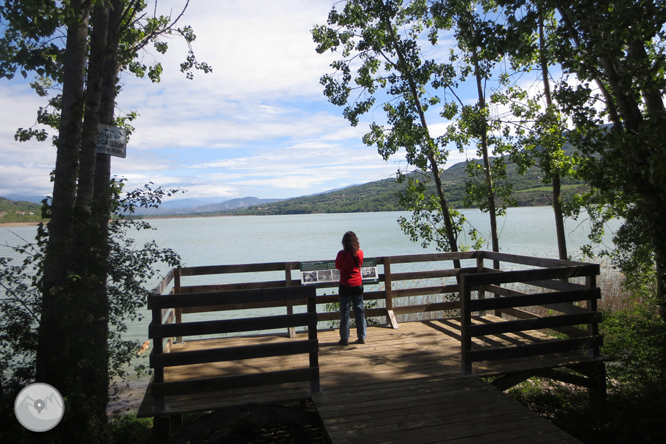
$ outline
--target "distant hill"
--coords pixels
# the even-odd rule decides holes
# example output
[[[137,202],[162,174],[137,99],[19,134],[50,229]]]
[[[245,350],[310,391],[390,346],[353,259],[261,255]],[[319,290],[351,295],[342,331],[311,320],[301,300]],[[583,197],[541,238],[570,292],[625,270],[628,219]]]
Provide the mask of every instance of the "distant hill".
[[[41,204],[42,200],[47,196],[22,195],[21,195],[9,194],[11,195],[1,196],[6,199],[17,202],[22,201],[29,202],[42,205]]]
[[[25,201],[14,201],[0,196],[0,224],[5,223],[14,223],[41,222],[41,204]]]
[[[394,177],[364,184],[347,187],[313,195],[283,200],[275,199],[260,199],[256,197],[248,197],[226,200],[219,198],[193,198],[168,201],[156,209],[138,209],[134,215],[148,217],[162,216],[269,215],[293,214],[395,211],[405,210],[399,204],[397,194],[404,190],[405,184],[399,184]],[[539,168],[533,167],[523,175],[519,175],[515,164],[509,163],[507,167],[508,179],[513,185],[513,197],[519,206],[551,205],[552,187],[541,182],[542,173]],[[461,162],[443,171],[442,178],[447,200],[453,207],[460,208],[464,207],[465,184],[468,179],[465,162]],[[33,212],[35,221],[39,221],[40,206],[29,202],[16,202],[0,197],[0,213],[6,212],[0,219],[0,223],[14,221],[20,215],[16,211]],[[562,189],[565,196],[583,190],[587,186],[580,182],[564,181]],[[435,194],[434,185],[431,181],[430,191]]]
[[[291,214],[399,211],[403,210],[398,201],[397,194],[404,189],[405,184],[399,184],[395,178],[390,178],[310,196],[300,197],[223,212],[227,215],[268,215]],[[514,197],[518,206],[539,206],[551,204],[552,187],[541,182],[541,172],[539,168],[533,167],[523,175],[519,175],[515,164],[508,164],[508,181],[514,184]],[[448,202],[454,207],[462,209],[466,182],[468,178],[465,162],[461,162],[442,172],[442,180]],[[571,194],[585,186],[580,182],[570,182],[563,183],[563,194]],[[434,183],[431,183],[431,192],[435,194]]]
[[[210,213],[225,212],[231,210],[253,206],[277,201],[279,199],[261,199],[254,197],[239,198],[226,200],[222,198],[199,198],[175,200],[164,203],[158,208],[141,208],[136,210],[135,215],[140,216],[182,215],[194,215],[204,213]]]

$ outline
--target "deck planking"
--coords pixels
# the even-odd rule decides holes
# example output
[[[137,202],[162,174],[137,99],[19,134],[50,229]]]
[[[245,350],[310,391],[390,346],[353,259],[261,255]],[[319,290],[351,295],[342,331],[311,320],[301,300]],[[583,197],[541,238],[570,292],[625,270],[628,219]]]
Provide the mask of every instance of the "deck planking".
[[[340,333],[336,330],[319,331],[319,358],[321,394],[310,394],[308,382],[213,392],[195,395],[166,397],[164,412],[154,412],[149,387],[139,411],[139,417],[216,410],[250,404],[268,404],[313,398],[329,439],[335,443],[418,442],[476,443],[522,442],[539,443],[576,443],[575,439],[484,381],[478,376],[495,375],[527,368],[551,368],[585,361],[584,354],[563,354],[474,364],[474,376],[460,376],[460,325],[456,319],[401,323],[399,329],[384,327],[369,327],[366,344],[337,345]],[[307,354],[173,367],[165,369],[165,382],[281,370],[308,366]],[[238,337],[190,341],[172,346],[178,351],[279,342],[292,339],[274,336]],[[504,343],[516,344],[530,340],[549,340],[548,336],[536,331],[517,333],[475,341],[474,348],[494,346]],[[307,333],[298,333],[295,340],[307,338]],[[356,332],[352,329],[352,341]]]

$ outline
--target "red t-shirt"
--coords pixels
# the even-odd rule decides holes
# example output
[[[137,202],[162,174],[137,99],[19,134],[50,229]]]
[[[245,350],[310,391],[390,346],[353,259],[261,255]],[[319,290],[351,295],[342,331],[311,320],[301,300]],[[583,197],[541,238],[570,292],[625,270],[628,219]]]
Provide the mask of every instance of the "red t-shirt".
[[[355,258],[349,253],[343,250],[339,251],[335,263],[336,268],[340,270],[341,277],[340,278],[340,284],[349,287],[356,287],[362,285],[362,278],[360,268],[363,262],[363,251],[359,249]]]

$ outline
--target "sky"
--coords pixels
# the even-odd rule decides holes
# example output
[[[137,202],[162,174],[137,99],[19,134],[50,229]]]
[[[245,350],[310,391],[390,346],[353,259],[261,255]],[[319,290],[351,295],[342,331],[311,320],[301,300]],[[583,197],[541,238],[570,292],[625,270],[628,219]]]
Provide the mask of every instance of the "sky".
[[[402,153],[385,162],[374,147],[366,147],[361,140],[373,117],[371,112],[354,128],[342,116],[342,108],[328,103],[318,79],[331,71],[330,64],[340,53],[317,55],[310,31],[317,24],[324,24],[335,0],[250,0],[202,1],[192,0],[180,24],[192,26],[197,37],[192,46],[198,60],[212,65],[213,73],[196,72],[193,80],[187,80],[178,67],[187,55],[187,46],[178,39],[169,40],[169,50],[164,57],[152,49],[141,55],[147,65],[160,60],[164,69],[160,84],[123,74],[116,113],[135,111],[140,115],[133,125],[136,129],[128,142],[126,159],[112,157],[112,175],[127,178],[127,189],[138,188],[149,182],[166,189],[179,188],[188,192],[178,198],[212,198],[224,200],[249,196],[280,199],[313,194],[357,184],[394,177],[397,170],[408,166]],[[20,76],[12,80],[0,79],[0,95],[3,104],[0,108],[0,195],[42,196],[51,194],[50,174],[55,164],[55,148],[48,142],[15,142],[15,129],[34,126],[38,108],[45,105],[45,99],[37,96]],[[181,0],[159,1],[159,13],[177,15],[185,2]],[[447,167],[465,159],[465,153],[452,152]],[[431,128],[444,130],[446,122],[435,122]],[[374,111],[375,117],[384,113],[379,109]]]

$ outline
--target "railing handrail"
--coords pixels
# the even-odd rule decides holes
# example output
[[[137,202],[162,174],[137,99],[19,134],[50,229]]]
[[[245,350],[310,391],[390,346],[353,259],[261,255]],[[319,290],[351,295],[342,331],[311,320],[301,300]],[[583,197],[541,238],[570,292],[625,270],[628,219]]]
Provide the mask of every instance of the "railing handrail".
[[[384,273],[379,273],[379,282],[386,284],[383,290],[365,292],[366,300],[385,300],[385,307],[366,309],[366,317],[385,316],[392,327],[398,328],[395,314],[461,309],[461,358],[463,373],[471,371],[471,363],[483,357],[493,359],[503,352],[471,351],[471,340],[481,330],[471,327],[471,313],[495,309],[497,314],[506,313],[519,319],[537,317],[518,308],[527,305],[545,305],[570,316],[553,321],[532,322],[536,325],[547,325],[554,322],[557,330],[582,338],[581,329],[572,328],[581,318],[581,312],[596,312],[596,304],[600,294],[596,288],[596,277],[600,270],[600,265],[484,251],[437,253],[376,257],[376,264],[384,266]],[[237,294],[250,288],[260,292],[265,287],[289,289],[302,288],[330,288],[339,285],[333,282],[302,286],[300,279],[292,279],[291,273],[300,269],[301,262],[281,262],[185,267],[171,270],[160,283],[151,297],[160,308],[162,316],[167,315],[166,307],[173,308],[170,319],[178,323],[183,313],[205,311],[218,311],[224,309],[222,305],[213,303],[216,294]],[[182,286],[181,277],[239,273],[271,272],[284,271],[284,280],[197,286]],[[452,268],[423,271],[392,272],[391,268],[396,265],[424,262],[434,262],[476,259],[476,267]],[[234,301],[238,306],[226,305],[232,309],[287,306],[287,313],[293,313],[293,306],[304,305],[305,299],[298,297],[283,301],[278,298],[269,300],[237,297]],[[552,344],[542,349],[560,350],[578,344],[590,344],[590,355],[598,355],[598,315],[584,317],[588,321],[587,342],[569,340],[558,345]],[[393,305],[394,300],[419,295],[443,294],[460,293],[460,301],[438,302],[416,305]],[[393,283],[406,280],[422,279],[429,280],[456,276],[457,285],[433,285],[427,282],[425,286],[406,289],[393,288]],[[522,283],[548,289],[556,292],[527,295],[500,286],[509,283]],[[500,262],[540,268],[508,271],[485,267],[484,260],[493,260],[493,267],[498,267]],[[338,301],[336,294],[317,296],[314,303],[319,304]],[[175,309],[173,293],[187,295],[190,300]],[[337,319],[339,313],[318,313],[318,321]],[[568,283],[567,279],[573,277],[585,277],[586,285]],[[587,309],[571,305],[572,300],[587,300]],[[169,295],[159,295],[167,289],[173,280],[175,286]],[[540,347],[524,347],[525,353],[535,353]],[[512,325],[520,329],[529,324],[517,322]],[[499,300],[484,299],[487,292]],[[473,291],[478,293],[478,300],[472,300],[471,295]]]
[[[600,271],[599,264],[587,264],[568,261],[549,261],[532,260],[532,265],[537,262],[550,268],[501,272],[483,267],[483,259],[496,260],[507,255],[484,253],[478,260],[479,273],[461,273],[459,283],[461,298],[461,374],[472,374],[472,362],[486,360],[505,359],[576,350],[586,348],[590,358],[598,357],[601,338],[597,329],[602,316],[597,311],[597,302],[601,297],[600,289],[596,287],[596,277]],[[575,337],[533,344],[508,346],[472,350],[472,338],[488,335],[517,332],[549,328],[564,332]],[[471,313],[494,310],[525,318],[514,321],[505,321],[481,325],[472,325]],[[532,284],[556,290],[552,292],[527,294],[499,287],[509,283],[523,283]],[[559,309],[563,313],[542,317],[522,311],[517,308],[536,305]],[[584,286],[556,280],[572,277],[584,277],[586,281]],[[586,300],[586,308],[578,307],[571,303]],[[471,299],[472,289],[479,291],[479,299]],[[485,299],[485,291],[495,294],[495,298]],[[587,332],[575,327],[581,324],[587,324]],[[526,265],[528,257],[519,257],[520,262]]]
[[[316,304],[316,289],[308,287],[288,287],[283,288],[228,292],[217,292],[198,295],[178,294],[149,296],[149,307],[152,311],[152,320],[149,327],[149,337],[154,340],[154,346],[150,356],[150,365],[155,371],[151,389],[157,411],[164,409],[164,397],[169,395],[190,394],[215,389],[238,388],[244,384],[255,385],[280,384],[290,382],[309,380],[311,392],[320,392],[318,352]],[[229,376],[206,379],[204,384],[197,380],[191,381],[169,382],[164,380],[164,369],[171,366],[186,365],[263,357],[281,356],[283,355],[309,353],[309,366],[305,369],[294,369],[277,372],[273,371],[265,373],[269,378],[260,373],[251,375]],[[257,301],[305,299],[307,303],[307,312],[270,317],[171,323],[163,323],[164,309],[190,307],[197,303],[232,304],[245,298]],[[212,349],[189,352],[173,352],[169,343],[169,349],[164,350],[164,340],[168,338],[171,342],[173,337],[234,332],[246,332],[264,328],[308,327],[308,341],[295,341],[285,345],[271,344],[274,346],[255,345]]]

